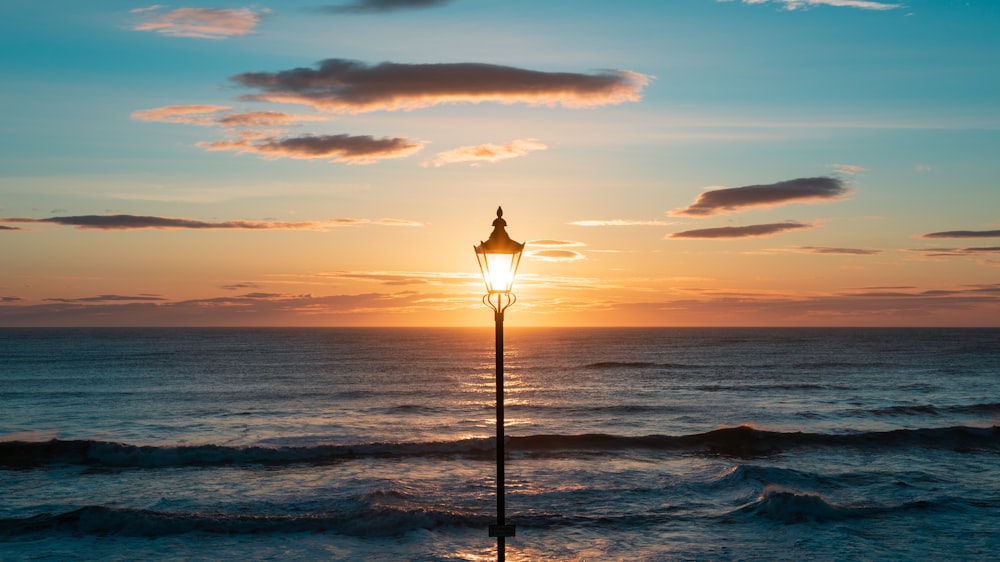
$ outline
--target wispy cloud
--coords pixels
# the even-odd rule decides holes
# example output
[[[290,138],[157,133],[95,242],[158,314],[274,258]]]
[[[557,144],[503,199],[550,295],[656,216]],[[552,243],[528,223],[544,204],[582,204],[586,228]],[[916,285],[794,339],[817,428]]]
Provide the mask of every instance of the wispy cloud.
[[[793,202],[811,202],[827,200],[837,200],[845,198],[848,192],[842,180],[829,177],[815,177],[789,180],[770,184],[718,189],[704,192],[698,196],[694,203],[685,208],[672,211],[668,214],[679,216],[709,216],[724,213],[733,212],[752,207],[771,207]]]
[[[735,227],[722,227],[692,230],[668,234],[665,238],[692,239],[724,239],[769,236],[792,230],[811,228],[815,225],[797,222],[786,222]]]
[[[616,309],[630,312],[635,322],[661,326],[666,316],[678,325],[728,326],[862,326],[965,325],[996,326],[995,318],[1000,311],[1000,285],[972,285],[939,289],[885,290],[847,291],[813,295],[744,292],[724,293],[707,292],[684,299],[613,304]]]
[[[176,105],[135,111],[130,115],[134,119],[147,121],[190,124],[202,126],[208,126],[216,124],[216,120],[211,114],[232,109],[228,106],[200,104],[193,105]]]
[[[1000,237],[1000,230],[988,230],[982,231],[962,230],[956,231],[947,231],[930,233],[921,235],[921,238],[929,239],[950,238],[957,239],[980,238],[995,238]]]
[[[130,10],[130,13],[144,13],[153,11],[157,11],[164,8],[164,5],[155,4],[150,6],[137,8]]]
[[[259,289],[260,285],[256,283],[250,282],[243,282],[241,283],[237,283],[226,285],[221,286],[222,289],[232,291],[248,289]]]
[[[1000,283],[936,287],[874,287],[809,295],[737,290],[691,289],[663,297],[647,296],[640,301],[616,299],[553,299],[531,312],[564,316],[582,313],[587,316],[627,313],[632,325],[722,325],[745,326],[974,325],[995,326],[1000,308]],[[131,295],[106,295],[60,298],[57,294],[38,302],[14,296],[0,297],[0,325],[7,326],[150,326],[302,325],[312,323],[326,325],[385,325],[397,322],[407,323],[415,311],[422,320],[436,315],[442,320],[458,318],[474,298],[449,289],[436,293],[421,293],[411,290],[392,293],[369,292],[356,294],[314,295],[256,291],[186,300],[128,300]],[[563,298],[568,290],[608,289],[600,280],[559,278],[556,287]],[[377,283],[406,284],[405,273],[358,273]],[[535,285],[539,291],[555,279],[547,275]],[[465,284],[473,280],[470,273],[455,282]]]
[[[77,298],[47,298],[42,300],[50,302],[77,303],[98,303],[121,302],[165,301],[168,299],[158,295],[120,295],[107,294],[97,296]]]
[[[294,125],[301,122],[314,121],[327,121],[326,117],[314,115],[293,114],[269,111],[256,111],[252,112],[235,113],[221,116],[216,119],[217,124],[224,127],[281,127]]]
[[[50,298],[39,304],[12,303],[3,305],[0,325],[11,326],[93,325],[118,326],[153,325],[168,326],[212,326],[301,324],[313,318],[322,318],[325,326],[342,318],[354,325],[360,320],[380,314],[394,314],[416,311],[434,311],[441,307],[433,299],[434,295],[415,295],[411,293],[387,294],[376,293],[315,296],[308,294],[288,294],[254,292],[238,295],[231,295],[180,301],[116,301],[93,297],[68,299]]]
[[[263,93],[247,95],[243,99],[305,104],[324,111],[339,113],[358,113],[382,110],[407,110],[449,103],[495,102],[508,104],[521,103],[536,105],[562,105],[566,107],[588,107],[638,101],[640,91],[650,80],[649,76],[626,70],[609,70],[591,74],[560,72],[545,72],[481,63],[411,64],[386,62],[375,65],[344,59],[328,59],[320,62],[316,68],[298,68],[277,72],[249,72],[230,77],[234,82],[259,90]]]
[[[424,226],[424,223],[421,222],[403,219],[386,218],[369,221],[374,224],[385,226],[414,227]]]
[[[807,246],[803,246],[796,249],[805,253],[827,254],[856,255],[877,255],[882,252],[879,250],[868,249],[850,248],[824,247]]]
[[[22,230],[21,228],[2,225],[0,225],[0,231],[15,231]]]
[[[582,242],[577,241],[561,240],[544,239],[540,240],[534,240],[527,242],[527,245],[534,247],[582,247],[586,245]]]
[[[283,138],[248,134],[238,136],[232,139],[197,143],[198,146],[210,151],[234,151],[240,153],[255,153],[267,159],[289,158],[296,159],[328,159],[332,162],[360,165],[373,163],[380,160],[410,156],[423,148],[423,144],[397,137],[377,139],[368,135],[353,136],[345,134],[314,136],[289,137]]]
[[[338,218],[321,221],[293,222],[273,221],[254,221],[238,220],[210,222],[197,219],[119,214],[117,215],[89,215],[40,218],[0,218],[0,222],[38,224],[52,224],[76,227],[81,230],[100,230],[113,231],[147,229],[171,230],[178,229],[213,230],[323,230],[328,228],[369,224],[393,226],[421,226],[419,222],[400,219],[380,219]]]
[[[492,144],[486,144],[466,146],[438,153],[433,160],[423,163],[424,167],[431,166],[438,167],[449,164],[468,162],[475,166],[485,162],[494,163],[503,160],[524,156],[534,151],[547,150],[547,146],[533,139],[520,139],[504,145]]]
[[[976,256],[974,257],[996,255],[1000,254],[1000,247],[966,247],[964,248],[918,248],[911,251],[920,253],[927,257],[965,257]]]
[[[530,250],[526,252],[526,255],[531,258],[543,261],[556,262],[576,261],[586,259],[583,253],[574,250],[556,249],[542,249],[538,250]]]
[[[355,0],[351,3],[324,6],[317,9],[320,11],[333,14],[363,14],[382,13],[405,10],[432,8],[449,4],[454,0]]]
[[[586,259],[586,256],[581,252],[570,248],[586,246],[584,243],[576,241],[544,239],[540,240],[529,241],[526,245],[529,249],[524,252],[526,256],[532,259],[551,262],[566,262],[577,261]]]
[[[467,272],[456,273],[448,272],[400,272],[378,271],[352,271],[350,272],[330,272],[318,274],[322,278],[345,279],[371,281],[390,286],[422,285],[433,284],[459,284],[481,279],[481,275]]]
[[[146,19],[132,28],[138,31],[150,31],[169,36],[211,39],[224,39],[228,37],[245,35],[252,32],[261,19],[261,14],[247,8],[235,9],[193,8],[180,8],[162,13],[157,13],[162,6],[156,5],[148,8],[133,10],[131,12],[146,14]]]
[[[605,219],[603,220],[588,220],[572,221],[568,223],[570,225],[588,227],[625,226],[666,226],[674,224],[668,221],[652,220],[640,220],[618,219]]]
[[[852,176],[863,173],[863,172],[868,171],[864,167],[856,165],[850,164],[832,164],[831,167],[839,173]]]
[[[871,10],[884,11],[903,7],[904,4],[879,2],[867,0],[741,0],[745,4],[764,4],[769,2],[783,5],[784,9],[789,10],[794,10],[819,6],[848,7]],[[722,1],[731,1],[729,0],[719,0]]]
[[[168,106],[136,111],[131,114],[133,119],[145,121],[189,124],[201,126],[244,127],[279,127],[288,126],[307,121],[326,121],[326,117],[313,115],[293,114],[269,111],[264,111],[218,114],[232,110],[230,106],[212,105],[182,105],[178,106]]]

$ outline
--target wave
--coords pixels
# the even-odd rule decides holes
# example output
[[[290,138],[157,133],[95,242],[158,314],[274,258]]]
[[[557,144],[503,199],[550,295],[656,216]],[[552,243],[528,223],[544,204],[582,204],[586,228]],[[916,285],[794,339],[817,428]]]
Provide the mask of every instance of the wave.
[[[58,514],[43,514],[25,518],[0,519],[0,538],[40,534],[65,533],[155,538],[196,532],[218,534],[318,533],[327,532],[366,537],[397,536],[410,531],[448,526],[486,527],[490,520],[488,515],[465,514],[454,511],[379,505],[375,504],[356,508],[349,508],[339,512],[314,512],[295,514],[239,514],[219,512],[176,512],[147,509],[89,506]]]
[[[974,404],[939,406],[928,404],[896,405],[881,408],[852,410],[845,413],[857,417],[864,417],[868,416],[885,417],[910,416],[937,417],[948,415],[993,415],[1000,414],[1000,403],[980,403]]]
[[[656,435],[633,437],[602,434],[564,435],[540,435],[511,438],[510,449],[514,451],[587,450],[603,451],[625,449],[681,450],[741,458],[773,455],[786,450],[807,447],[837,447],[890,448],[914,447],[944,449],[957,451],[1000,450],[1000,425],[989,428],[977,428],[961,426],[945,428],[909,429],[841,434],[766,431],[745,426],[719,429],[704,433],[679,436]]]
[[[819,494],[808,492],[803,492],[778,486],[768,486],[755,501],[741,507],[738,511],[742,513],[788,523],[793,523],[811,521],[823,521],[841,519],[860,514],[848,507],[837,506]]]
[[[850,519],[878,517],[888,514],[911,511],[947,511],[966,508],[976,503],[956,498],[944,497],[933,500],[913,500],[894,505],[861,505],[837,504],[818,493],[802,491],[780,485],[768,485],[756,499],[725,515],[724,519],[729,520],[740,516],[766,519],[787,524],[811,522],[823,522]]]
[[[492,458],[495,448],[493,438],[474,438],[451,441],[292,446],[248,446],[242,447],[215,445],[143,446],[104,441],[84,440],[12,441],[0,442],[0,469],[28,469],[49,465],[79,465],[95,467],[152,468],[185,466],[315,464],[342,462],[357,458],[380,457],[460,456]],[[676,451],[739,458],[769,456],[788,450],[813,447],[846,448],[919,448],[942,449],[960,452],[983,451],[1000,452],[1000,426],[981,428],[961,426],[941,428],[907,429],[839,434],[767,431],[739,425],[696,434],[674,436],[664,435],[626,436],[606,434],[547,434],[507,437],[508,453],[532,456],[563,456],[568,454],[622,452],[633,450]]]
[[[744,384],[740,385],[728,384],[711,384],[696,386],[694,389],[702,392],[756,392],[776,390],[781,391],[814,390],[844,390],[849,387],[826,384],[800,383],[787,383],[783,384]]]
[[[491,438],[438,442],[380,443],[345,445],[283,446],[247,446],[243,447],[215,445],[141,446],[114,442],[87,440],[52,440],[41,442],[14,441],[0,442],[0,468],[25,469],[48,465],[74,465],[134,468],[260,464],[267,465],[296,464],[327,464],[360,457],[467,455],[486,455],[495,449]]]
[[[696,365],[673,363],[662,363],[638,361],[603,361],[601,362],[596,362],[583,365],[582,369],[597,370],[638,369],[664,368],[665,369],[696,369],[706,367],[703,365]]]

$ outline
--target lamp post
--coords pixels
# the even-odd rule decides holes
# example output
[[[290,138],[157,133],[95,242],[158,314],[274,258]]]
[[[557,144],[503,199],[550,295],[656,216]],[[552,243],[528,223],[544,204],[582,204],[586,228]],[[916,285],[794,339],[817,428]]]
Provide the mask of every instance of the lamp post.
[[[497,561],[501,562],[505,561],[505,537],[515,536],[515,526],[506,524],[504,481],[504,401],[503,378],[503,329],[504,311],[516,301],[516,297],[511,291],[515,274],[519,263],[524,244],[513,241],[505,231],[506,221],[502,218],[503,210],[498,206],[497,217],[493,222],[493,230],[488,240],[474,247],[477,258],[488,292],[483,298],[483,303],[494,311],[496,340],[496,405],[497,519],[496,524],[489,526],[489,536],[497,538]]]

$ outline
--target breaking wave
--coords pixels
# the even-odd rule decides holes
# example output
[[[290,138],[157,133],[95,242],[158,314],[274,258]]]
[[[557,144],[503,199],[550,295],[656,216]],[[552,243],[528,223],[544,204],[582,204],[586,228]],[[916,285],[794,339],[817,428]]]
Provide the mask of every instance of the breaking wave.
[[[766,519],[787,524],[818,522],[875,517],[894,513],[910,511],[947,511],[953,509],[960,509],[973,503],[955,498],[941,498],[934,500],[915,500],[889,506],[836,504],[819,493],[796,490],[779,485],[770,485],[753,501],[728,514],[727,519],[741,516]]]
[[[491,458],[495,449],[491,437],[450,441],[316,445],[304,446],[251,446],[241,447],[214,445],[144,446],[94,440],[0,441],[0,469],[28,469],[50,465],[78,465],[104,467],[143,468],[260,464],[265,465],[306,464],[323,464],[375,457],[461,456]],[[772,455],[788,450],[812,447],[851,448],[925,448],[958,451],[1000,451],[1000,426],[981,428],[961,426],[942,428],[908,429],[840,434],[767,431],[739,425],[696,434],[673,436],[665,435],[625,436],[606,434],[584,434],[570,435],[548,434],[508,437],[507,451],[511,453],[538,456],[560,456],[572,453],[602,453],[640,449],[651,450],[674,450],[691,453],[746,458]]]
[[[448,526],[486,527],[489,517],[464,514],[452,511],[370,505],[356,509],[348,509],[338,512],[313,512],[301,514],[239,514],[219,512],[179,512],[100,506],[89,506],[58,514],[43,514],[21,519],[0,519],[0,538],[37,534],[50,534],[55,532],[154,538],[195,532],[232,535],[237,534],[308,533],[330,532],[348,535],[373,537],[398,535],[410,531]]]

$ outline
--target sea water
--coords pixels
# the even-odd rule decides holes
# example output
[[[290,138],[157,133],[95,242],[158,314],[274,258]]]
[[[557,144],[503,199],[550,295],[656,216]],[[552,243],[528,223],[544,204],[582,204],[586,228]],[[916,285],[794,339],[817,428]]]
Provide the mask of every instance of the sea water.
[[[0,333],[0,560],[489,560],[497,546],[486,530],[495,520],[495,349],[492,329],[2,329]],[[505,357],[507,519],[517,527],[505,550],[511,560],[995,560],[1000,538],[1000,329],[531,329],[507,327]]]

